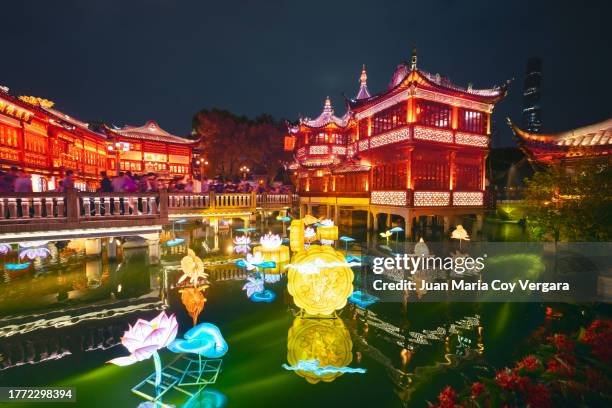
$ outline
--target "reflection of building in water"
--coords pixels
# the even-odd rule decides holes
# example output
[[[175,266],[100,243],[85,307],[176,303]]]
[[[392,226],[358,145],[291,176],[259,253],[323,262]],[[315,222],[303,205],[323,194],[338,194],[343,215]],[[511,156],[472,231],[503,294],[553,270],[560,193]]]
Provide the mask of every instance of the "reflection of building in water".
[[[290,366],[296,367],[299,362],[317,360],[319,367],[331,366],[338,368],[347,367],[351,362],[353,345],[349,332],[341,319],[337,318],[330,318],[316,319],[296,317],[288,333],[287,348],[287,360]],[[312,371],[295,370],[296,374],[304,378],[310,383],[315,384],[321,381],[330,382],[343,374],[339,371],[318,375]]]
[[[481,354],[484,350],[482,339],[483,328],[480,323],[480,315],[468,316],[444,324],[440,326],[418,331],[396,325],[387,321],[383,318],[370,310],[355,307],[351,319],[347,319],[347,325],[353,338],[357,355],[369,357],[386,368],[389,377],[396,387],[395,392],[403,403],[407,404],[410,400],[412,392],[419,381],[431,378],[431,373],[427,375],[420,375],[426,371],[440,370],[457,364],[462,358],[472,356],[475,352]],[[443,346],[443,353],[427,364],[415,363],[415,356],[422,352],[435,350],[439,348]]]
[[[105,350],[120,344],[122,336],[127,327],[128,322],[140,317],[148,312],[155,312],[160,309],[161,303],[158,298],[147,298],[139,300],[118,302],[112,305],[107,304],[94,306],[79,307],[48,313],[43,316],[37,315],[35,320],[26,321],[27,317],[21,316],[17,318],[0,319],[0,370],[5,370],[27,364],[36,364],[86,352],[98,350]]]

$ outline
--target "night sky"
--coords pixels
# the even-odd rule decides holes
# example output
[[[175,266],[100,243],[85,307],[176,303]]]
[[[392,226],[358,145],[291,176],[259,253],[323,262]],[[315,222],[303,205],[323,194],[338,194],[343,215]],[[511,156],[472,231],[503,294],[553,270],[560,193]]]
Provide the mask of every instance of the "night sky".
[[[342,94],[356,95],[361,65],[366,64],[370,92],[385,90],[396,64],[409,59],[413,43],[417,43],[419,68],[446,76],[461,86],[472,82],[476,88],[487,87],[515,78],[508,98],[498,105],[493,115],[500,134],[497,145],[512,145],[512,138],[503,118],[509,116],[520,123],[522,81],[527,57],[535,55],[543,58],[543,121],[545,131],[557,131],[585,125],[611,117],[612,33],[606,25],[610,18],[610,2],[583,2],[493,1],[334,1],[217,1],[126,0],[14,1],[2,3],[0,84],[10,87],[12,93],[39,96],[54,100],[57,108],[82,120],[103,120],[108,123],[139,125],[152,118],[168,131],[182,135],[190,133],[192,114],[203,108],[219,107],[252,117],[264,112],[279,118],[297,119],[298,115],[318,116],[326,94],[331,97],[338,115],[345,113]]]

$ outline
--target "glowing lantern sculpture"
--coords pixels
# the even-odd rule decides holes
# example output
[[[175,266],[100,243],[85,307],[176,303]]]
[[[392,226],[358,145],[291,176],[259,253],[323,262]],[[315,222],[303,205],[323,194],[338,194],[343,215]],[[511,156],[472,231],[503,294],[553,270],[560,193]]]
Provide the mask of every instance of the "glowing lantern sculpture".
[[[266,272],[273,273],[279,273],[284,270],[284,266],[290,261],[290,252],[288,247],[282,245],[282,239],[280,236],[269,233],[261,237],[260,242],[260,246],[256,246],[252,252],[261,254],[264,262],[275,262],[275,267],[271,268],[267,268]]]
[[[250,250],[250,246],[251,242],[250,237],[244,235],[242,236],[238,236],[234,238],[233,242],[235,246],[235,251],[237,254],[244,253],[248,253]]]
[[[10,252],[11,250],[11,245],[9,244],[4,243],[0,243],[0,255],[4,255]]]
[[[198,257],[196,255],[194,251],[188,248],[187,256],[183,257],[181,261],[181,267],[183,274],[178,281],[179,284],[188,279],[193,287],[197,287],[200,278],[205,279],[208,275],[204,271],[204,265],[202,260]]]
[[[311,315],[329,315],[345,306],[348,298],[353,292],[353,282],[354,274],[342,253],[329,246],[314,245],[295,254],[289,267],[288,278],[288,291],[293,297],[295,304]]]
[[[463,240],[469,241],[470,240],[469,236],[467,232],[463,227],[462,225],[457,225],[456,229],[452,232],[451,237],[453,239],[458,239],[459,241],[459,246],[461,249],[461,244]]]
[[[287,355],[288,365],[284,363],[283,367],[306,379],[310,383],[315,384],[321,381],[326,382],[333,381],[344,373],[350,372],[364,373],[365,369],[346,367],[352,362],[352,343],[350,335],[341,319],[308,319],[297,317],[288,332]]]
[[[290,227],[290,247],[291,251],[296,252],[303,250],[305,241],[304,234],[304,222],[301,220],[292,220]]]
[[[211,323],[202,323],[192,328],[186,332],[183,339],[177,339],[168,345],[168,349],[175,353],[192,353],[207,358],[219,358],[224,356],[228,350],[228,345],[217,326]]]
[[[350,242],[354,242],[355,240],[354,238],[346,236],[341,236],[339,239],[339,240],[344,242],[345,244],[345,253],[348,254],[348,247]]]
[[[321,221],[317,229],[317,233],[319,240],[324,241],[334,241],[338,240],[338,227],[334,225],[334,221],[327,219]]]
[[[181,302],[182,302],[193,321],[193,325],[196,326],[198,318],[204,308],[204,305],[207,300],[205,296],[204,297],[204,292],[208,285],[197,288],[188,288],[180,290],[181,296]]]
[[[150,321],[139,319],[134,326],[130,326],[121,339],[122,344],[126,347],[131,354],[129,356],[116,358],[108,362],[120,366],[125,366],[154,357],[155,365],[155,386],[159,387],[161,383],[162,370],[161,367],[161,360],[158,353],[158,350],[167,346],[174,341],[178,330],[178,324],[174,314],[168,316],[163,311],[156,317]]]
[[[46,247],[49,241],[31,241],[29,242],[25,242],[19,243],[19,247],[23,249],[19,253],[20,260],[27,258],[31,260],[38,258],[46,258],[51,254],[50,250]]]

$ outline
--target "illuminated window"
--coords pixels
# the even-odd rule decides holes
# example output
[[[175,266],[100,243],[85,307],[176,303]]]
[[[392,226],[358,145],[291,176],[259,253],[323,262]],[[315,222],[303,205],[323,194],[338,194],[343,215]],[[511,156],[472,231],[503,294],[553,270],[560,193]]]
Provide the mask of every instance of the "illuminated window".
[[[459,130],[467,132],[482,134],[486,134],[487,128],[487,114],[483,112],[476,111],[464,109],[459,109]]]
[[[361,121],[360,119],[358,126],[359,138],[362,139],[368,137],[368,120],[366,119],[362,119]]]
[[[417,123],[427,126],[443,128],[450,128],[451,122],[451,106],[429,101],[420,100],[417,101],[416,112]]]
[[[372,116],[372,135],[383,133],[406,124],[407,120],[406,108],[406,104],[402,102],[381,111]]]

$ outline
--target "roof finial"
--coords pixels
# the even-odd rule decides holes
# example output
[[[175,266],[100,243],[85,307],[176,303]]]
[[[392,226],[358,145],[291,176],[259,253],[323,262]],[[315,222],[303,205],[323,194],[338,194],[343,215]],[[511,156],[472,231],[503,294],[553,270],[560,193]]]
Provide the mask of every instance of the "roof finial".
[[[411,66],[411,70],[417,70],[417,50],[416,43],[413,47],[412,52]]]
[[[362,86],[365,86],[367,82],[367,76],[365,64],[363,64],[362,70],[360,78],[360,82]]]
[[[330,108],[331,106],[331,101],[329,96],[327,96],[325,100],[325,108]]]
[[[356,99],[360,99],[369,98],[370,94],[367,87],[367,76],[365,64],[363,64],[362,69],[362,71],[360,77],[360,88],[357,95]]]

